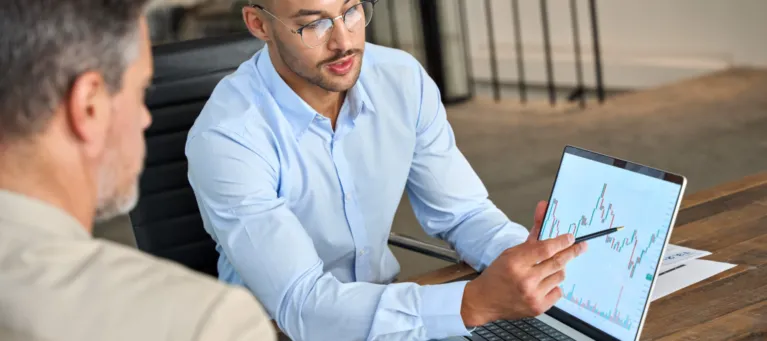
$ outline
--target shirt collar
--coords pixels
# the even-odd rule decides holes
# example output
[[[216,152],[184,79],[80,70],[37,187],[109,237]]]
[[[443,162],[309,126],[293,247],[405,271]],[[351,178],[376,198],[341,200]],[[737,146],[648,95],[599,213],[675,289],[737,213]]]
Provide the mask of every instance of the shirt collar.
[[[4,190],[0,190],[0,221],[35,229],[43,233],[73,239],[86,239],[91,237],[84,227],[71,215],[60,209],[42,201],[20,194]]]
[[[287,84],[277,72],[270,58],[267,45],[257,54],[256,67],[261,75],[267,89],[274,99],[293,128],[296,136],[301,136],[307,129],[318,113],[294,92]],[[350,101],[349,106],[352,119],[356,118],[360,112],[366,112],[375,113],[374,107],[369,95],[362,85],[359,79],[354,86],[349,90],[346,101]]]
[[[355,116],[360,113],[363,112],[375,113],[376,112],[371,99],[367,91],[361,82],[358,80],[354,86],[348,91],[347,99],[351,101],[352,107],[353,112]]]

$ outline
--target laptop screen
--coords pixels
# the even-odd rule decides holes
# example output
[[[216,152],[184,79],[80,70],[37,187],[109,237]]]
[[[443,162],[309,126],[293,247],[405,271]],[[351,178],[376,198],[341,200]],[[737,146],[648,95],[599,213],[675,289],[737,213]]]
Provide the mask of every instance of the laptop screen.
[[[589,250],[566,266],[566,280],[560,285],[564,296],[554,305],[564,312],[619,340],[635,340],[644,316],[653,282],[684,187],[684,178],[665,172],[568,146],[563,155],[539,239],[549,239],[561,234],[572,233],[578,237],[614,227],[624,226],[620,231],[588,241]]]

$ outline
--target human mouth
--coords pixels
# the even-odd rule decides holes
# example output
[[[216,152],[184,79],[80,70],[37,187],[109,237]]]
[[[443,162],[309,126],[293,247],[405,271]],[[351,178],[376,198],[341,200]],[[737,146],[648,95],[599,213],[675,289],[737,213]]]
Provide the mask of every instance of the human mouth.
[[[354,64],[355,58],[354,60],[354,55],[343,58],[336,62],[327,65],[328,70],[332,73],[336,75],[341,76],[345,75],[350,72]]]

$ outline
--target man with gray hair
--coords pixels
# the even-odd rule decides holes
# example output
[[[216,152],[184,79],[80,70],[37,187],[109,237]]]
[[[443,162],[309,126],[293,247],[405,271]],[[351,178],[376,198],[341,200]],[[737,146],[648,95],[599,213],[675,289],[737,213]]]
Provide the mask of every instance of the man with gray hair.
[[[144,13],[146,0],[1,0],[0,5],[0,160],[0,330],[0,340],[275,340],[275,333],[260,304],[245,290],[228,286],[176,265],[106,241],[94,240],[90,234],[94,220],[104,220],[130,210],[137,201],[137,181],[144,159],[143,133],[151,121],[143,96],[152,76],[151,50]]]

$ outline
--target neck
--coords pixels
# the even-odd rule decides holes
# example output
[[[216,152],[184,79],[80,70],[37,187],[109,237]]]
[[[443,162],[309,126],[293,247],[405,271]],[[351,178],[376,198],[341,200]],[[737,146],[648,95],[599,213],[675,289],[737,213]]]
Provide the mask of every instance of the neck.
[[[335,92],[329,91],[307,81],[288,68],[277,54],[275,49],[271,48],[269,51],[270,58],[277,72],[286,84],[302,99],[312,108],[320,114],[330,119],[333,127],[335,129],[337,119],[346,96],[346,92]]]
[[[65,167],[67,163],[75,162],[76,158],[69,157],[59,149],[46,147],[38,143],[26,141],[10,145],[6,144],[0,144],[0,189],[6,190],[40,200],[65,211],[78,220],[88,233],[92,232],[93,217],[95,205],[95,196],[86,195],[92,190],[85,180],[84,172],[73,172],[71,167]]]

